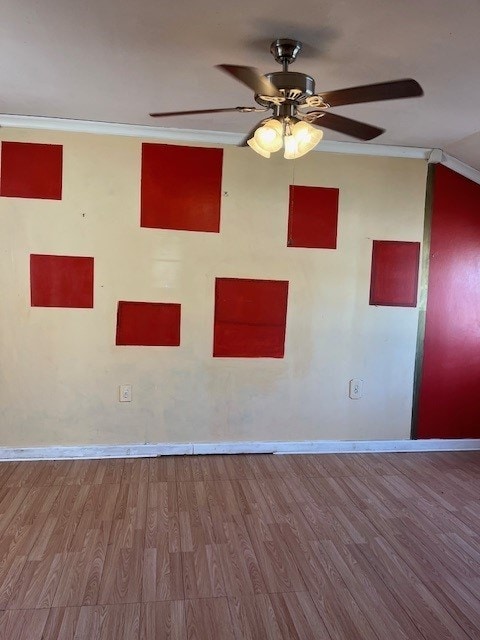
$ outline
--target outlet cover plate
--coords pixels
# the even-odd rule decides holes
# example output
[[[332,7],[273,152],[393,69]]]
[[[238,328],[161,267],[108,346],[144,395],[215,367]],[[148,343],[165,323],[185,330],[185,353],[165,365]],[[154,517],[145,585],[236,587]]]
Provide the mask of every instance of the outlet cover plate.
[[[132,385],[127,384],[125,385],[120,385],[119,388],[119,401],[122,402],[131,402],[132,400]]]

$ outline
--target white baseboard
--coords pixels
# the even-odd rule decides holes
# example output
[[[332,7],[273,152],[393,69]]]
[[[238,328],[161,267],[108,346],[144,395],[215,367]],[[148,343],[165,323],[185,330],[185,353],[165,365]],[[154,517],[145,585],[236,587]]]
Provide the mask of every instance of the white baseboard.
[[[184,455],[193,454],[193,448],[191,444],[140,444],[118,445],[57,446],[22,448],[0,448],[0,461],[15,460],[13,461],[32,460],[88,459],[124,458],[153,457],[164,455]]]
[[[332,440],[300,441],[283,441],[261,442],[254,441],[207,443],[165,443],[151,444],[70,446],[66,447],[56,446],[20,448],[0,448],[0,461],[79,459],[128,458],[139,457],[154,457],[168,455],[192,455],[258,453],[291,454],[312,453],[317,454],[330,453],[379,452],[419,452],[480,450],[480,439],[429,439],[423,440],[336,441]]]

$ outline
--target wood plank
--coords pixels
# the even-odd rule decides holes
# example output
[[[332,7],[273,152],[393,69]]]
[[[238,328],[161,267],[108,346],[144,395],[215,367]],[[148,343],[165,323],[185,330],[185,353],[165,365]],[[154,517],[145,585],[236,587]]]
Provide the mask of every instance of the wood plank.
[[[306,591],[306,586],[299,569],[283,536],[279,525],[266,525],[258,517],[246,515],[245,520],[247,528],[268,592],[272,592]]]
[[[224,523],[225,536],[226,540],[224,544],[219,545],[219,554],[226,594],[231,595],[253,595],[267,592],[265,582],[250,538],[245,524],[242,518],[238,516],[229,521]]]
[[[64,460],[59,461],[45,461],[40,464],[40,471],[36,479],[35,484],[38,486],[64,485],[67,475],[72,464],[72,461]]]
[[[103,465],[104,461],[94,460],[74,460],[69,467],[65,480],[65,484],[69,485],[72,484],[92,484],[94,483],[98,467]]]
[[[126,604],[108,605],[89,607],[81,607],[73,640],[138,640],[140,629],[140,611],[141,605],[137,603]]]
[[[230,610],[234,625],[235,640],[288,640],[292,639],[303,640],[328,640],[332,638],[328,632],[309,594],[305,592],[293,593],[262,595],[241,598],[237,597],[229,598]]]
[[[191,600],[187,600],[185,604],[186,612],[186,618],[187,636],[188,640],[205,640],[209,638],[216,638],[224,640],[235,640],[232,627],[232,622],[228,605],[227,598],[218,597],[216,598],[207,598]]]
[[[468,637],[462,628],[451,617],[448,611],[443,608],[436,599],[432,590],[427,588],[418,578],[406,562],[393,552],[391,548],[386,548],[384,539],[376,538],[371,545],[364,545],[358,549],[364,554],[367,561],[382,579],[385,584],[400,602],[418,628],[421,634],[426,637],[430,634],[439,639],[443,638],[454,639],[452,638],[464,639]]]
[[[28,561],[24,564],[23,568],[18,577],[7,605],[7,609],[20,609],[49,608],[53,606],[55,593],[56,593],[62,571],[64,559],[64,554],[60,553],[58,554],[49,554],[39,561]]]
[[[41,640],[43,636],[43,632],[49,613],[49,609],[40,609],[38,610],[13,610],[0,613],[0,640]]]
[[[148,487],[148,500],[146,517],[143,568],[142,572],[143,576],[142,598],[143,602],[167,600],[180,600],[184,598],[184,594],[178,510],[177,487],[175,482],[151,482]]]
[[[144,483],[124,483],[120,487],[115,507],[106,556],[99,590],[98,603],[103,604],[140,602],[142,595],[142,576],[144,556],[146,512],[148,485]]]
[[[148,462],[148,468],[149,482],[174,482],[176,479],[176,465],[174,456],[160,456],[155,458],[150,458]]]
[[[49,609],[49,615],[43,633],[42,640],[74,640],[75,632],[80,612],[80,607],[62,607],[58,608],[53,608]]]
[[[142,608],[142,614],[140,634],[140,640],[185,640],[187,636],[185,608],[185,603],[182,599],[178,601],[162,602],[152,602],[144,604]]]
[[[125,459],[112,459],[110,460],[102,460],[98,466],[93,481],[94,484],[119,484],[122,480],[125,463]]]
[[[419,639],[466,640],[480,637],[480,452],[409,454],[353,454],[281,456],[255,455],[114,460],[0,463],[0,640],[111,640],[146,640],[187,638],[258,639],[309,638],[375,640]]]

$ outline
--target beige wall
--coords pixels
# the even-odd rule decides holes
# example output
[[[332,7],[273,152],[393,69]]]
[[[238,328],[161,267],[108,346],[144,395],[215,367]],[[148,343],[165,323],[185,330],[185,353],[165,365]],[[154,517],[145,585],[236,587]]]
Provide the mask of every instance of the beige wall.
[[[64,186],[62,202],[0,198],[1,233],[0,376],[0,446],[265,440],[347,439],[396,439],[409,437],[413,375],[418,309],[374,307],[368,305],[372,239],[422,240],[426,164],[419,160],[314,153],[294,162],[272,157],[268,162],[247,149],[225,148],[224,160],[221,234],[213,234],[147,229],[139,227],[140,138],[0,129],[0,139],[64,144]],[[285,359],[212,359],[214,280],[216,276],[283,279],[290,280]],[[29,295],[29,253],[95,256],[95,309],[30,308]],[[337,251],[286,248],[288,189],[290,183],[340,188],[338,247]],[[182,302],[182,340],[180,348],[115,347],[116,301],[123,300]],[[365,380],[364,398],[355,401],[348,398],[348,380],[354,376]],[[118,403],[118,384],[133,384],[133,403]]]

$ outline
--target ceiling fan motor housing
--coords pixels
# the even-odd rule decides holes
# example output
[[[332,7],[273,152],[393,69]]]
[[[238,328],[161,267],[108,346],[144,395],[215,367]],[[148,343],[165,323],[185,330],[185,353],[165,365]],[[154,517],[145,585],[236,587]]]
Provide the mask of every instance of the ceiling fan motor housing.
[[[267,96],[255,95],[256,102],[262,106],[269,107],[273,104],[285,101],[297,104],[303,104],[307,98],[315,93],[315,83],[313,78],[303,73],[286,71],[280,71],[265,74],[265,77],[278,89],[284,94],[285,98],[270,98]]]

